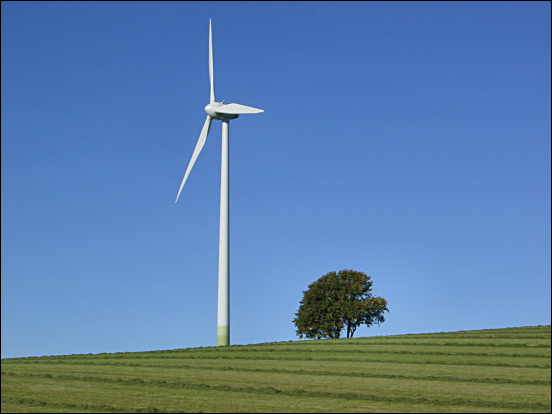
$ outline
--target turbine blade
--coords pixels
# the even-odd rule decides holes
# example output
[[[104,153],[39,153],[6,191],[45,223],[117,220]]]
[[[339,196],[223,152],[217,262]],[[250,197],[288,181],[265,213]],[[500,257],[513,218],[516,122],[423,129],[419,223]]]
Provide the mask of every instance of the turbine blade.
[[[251,107],[235,103],[231,103],[226,105],[220,106],[215,108],[215,112],[221,114],[248,114],[259,113],[264,112],[264,110]]]
[[[210,127],[212,119],[209,115],[207,118],[202,129],[191,159],[181,184],[176,198],[175,203],[177,202],[180,194],[186,181],[189,174],[197,158],[203,147],[209,132]]]
[[[212,47],[212,35],[211,20],[210,18],[209,33],[209,67],[210,87],[211,85],[210,94],[210,99],[211,103],[216,101],[215,97],[214,82],[213,58]]]

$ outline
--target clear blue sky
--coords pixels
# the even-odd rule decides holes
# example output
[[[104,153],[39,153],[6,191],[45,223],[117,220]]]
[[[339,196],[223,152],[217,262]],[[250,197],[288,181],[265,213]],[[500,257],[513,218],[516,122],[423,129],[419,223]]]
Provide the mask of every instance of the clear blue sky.
[[[208,27],[212,17],[216,99],[265,109],[264,114],[243,116],[230,124],[231,344],[297,340],[292,320],[307,286],[330,270],[353,269],[372,275],[374,294],[388,299],[390,311],[383,325],[358,329],[355,336],[436,332],[551,324],[551,2],[321,2],[1,2],[1,357],[155,350],[216,345],[216,327],[221,123],[214,120],[208,140],[176,205],[174,200],[206,116],[204,106],[209,102]]]

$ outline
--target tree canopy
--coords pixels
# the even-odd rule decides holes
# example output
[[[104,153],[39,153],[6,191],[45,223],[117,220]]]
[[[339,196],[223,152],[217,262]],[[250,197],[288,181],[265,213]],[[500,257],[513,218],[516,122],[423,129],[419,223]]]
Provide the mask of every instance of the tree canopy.
[[[293,321],[297,328],[296,333],[301,338],[319,339],[326,338],[339,338],[342,330],[346,330],[347,338],[353,337],[355,330],[362,324],[369,326],[385,322],[384,313],[387,309],[387,302],[384,298],[373,296],[371,292],[373,281],[365,273],[352,270],[342,270],[337,273],[333,271],[326,274],[308,286],[308,290],[304,291],[300,306]]]

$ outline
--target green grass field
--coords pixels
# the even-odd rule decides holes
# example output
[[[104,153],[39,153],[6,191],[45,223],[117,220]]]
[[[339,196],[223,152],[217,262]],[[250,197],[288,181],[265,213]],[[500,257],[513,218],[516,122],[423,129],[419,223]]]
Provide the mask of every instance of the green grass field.
[[[551,326],[344,339],[269,343],[242,346],[194,348],[152,352],[56,356],[2,359],[1,364],[1,412],[10,412],[432,412],[551,412]]]

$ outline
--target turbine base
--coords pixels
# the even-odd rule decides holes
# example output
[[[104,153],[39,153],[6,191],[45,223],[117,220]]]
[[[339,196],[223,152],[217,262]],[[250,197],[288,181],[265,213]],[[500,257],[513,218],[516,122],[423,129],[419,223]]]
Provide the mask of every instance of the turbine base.
[[[217,329],[217,346],[229,346],[229,327],[227,326],[218,326]]]

